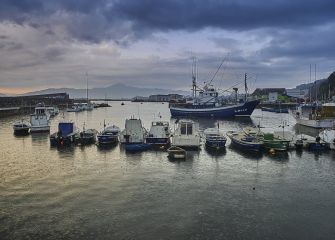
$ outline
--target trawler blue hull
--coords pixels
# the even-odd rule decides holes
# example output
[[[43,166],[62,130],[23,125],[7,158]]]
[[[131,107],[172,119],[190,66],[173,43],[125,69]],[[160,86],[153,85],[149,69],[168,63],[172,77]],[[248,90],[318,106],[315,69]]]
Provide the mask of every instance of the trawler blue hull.
[[[256,107],[259,103],[258,99],[253,101],[249,101],[242,104],[233,105],[229,106],[211,107],[203,107],[199,108],[195,105],[189,108],[183,107],[177,107],[171,106],[170,109],[171,116],[176,117],[184,117],[188,116],[201,117],[211,117],[226,118],[230,118],[244,116],[250,116],[253,112]]]

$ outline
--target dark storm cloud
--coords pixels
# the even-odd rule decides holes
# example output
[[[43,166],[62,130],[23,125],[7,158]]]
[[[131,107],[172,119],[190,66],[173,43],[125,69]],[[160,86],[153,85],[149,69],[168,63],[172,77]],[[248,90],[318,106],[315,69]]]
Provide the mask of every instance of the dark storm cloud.
[[[285,31],[281,33],[276,34],[271,42],[270,42],[268,47],[266,47],[262,50],[262,54],[267,57],[271,58],[275,57],[278,58],[282,57],[291,58],[335,58],[335,48],[334,44],[335,40],[335,34],[332,34],[332,30],[326,29],[315,29],[310,31],[299,30],[295,31]],[[334,25],[330,27],[333,29]]]
[[[141,28],[146,27],[161,30],[174,30],[178,29],[193,30],[205,27],[215,27],[234,30],[244,30],[265,27],[296,27],[310,25],[321,24],[334,19],[335,4],[333,0],[313,1],[315,0],[278,1],[274,0],[266,1],[231,1],[211,0],[207,1],[193,0],[186,1],[172,0],[165,1],[147,0],[139,1],[123,0],[116,2],[113,8],[114,12],[123,18],[133,21],[135,26]]]
[[[52,14],[65,13],[72,17],[65,18],[62,23],[72,37],[76,39],[95,42],[110,39],[121,42],[124,40],[131,41],[137,38],[143,37],[155,31],[180,30],[193,31],[208,27],[239,31],[262,28],[295,28],[325,24],[334,20],[335,4],[333,0],[316,1],[312,0],[280,1],[276,0],[264,1],[233,1],[211,0],[207,1],[193,0],[182,1],[178,0],[143,0],[139,1],[129,0],[28,0],[1,0],[0,5],[0,18],[4,21],[10,21],[22,24],[26,23],[38,27],[45,24],[52,27],[52,23],[48,19]]]

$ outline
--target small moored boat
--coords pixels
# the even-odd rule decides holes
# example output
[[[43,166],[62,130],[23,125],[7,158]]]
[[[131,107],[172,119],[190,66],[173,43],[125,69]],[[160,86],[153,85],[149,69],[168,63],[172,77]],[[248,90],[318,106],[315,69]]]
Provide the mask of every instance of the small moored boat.
[[[119,140],[120,128],[114,125],[106,127],[105,122],[104,124],[104,129],[99,133],[97,137],[98,139],[99,145],[103,145],[114,144],[118,142]]]
[[[125,124],[125,129],[121,132],[120,136],[120,140],[123,145],[124,143],[125,150],[128,151],[142,151],[146,150],[150,148],[150,145],[145,143],[145,139],[147,135],[147,130],[143,127],[141,119],[137,119],[133,117],[129,119],[126,119]]]
[[[22,120],[18,122],[15,122],[13,125],[14,134],[19,135],[25,135],[29,134],[30,127],[31,127],[29,123],[23,120]]]
[[[97,130],[93,129],[87,129],[83,128],[83,131],[80,132],[79,142],[83,145],[88,144],[92,144],[96,142]]]
[[[170,138],[171,132],[169,126],[169,122],[163,121],[156,121],[152,122],[150,130],[147,136],[146,137],[146,143],[155,146],[168,146],[170,143]]]
[[[177,128],[174,132],[173,136],[172,137],[172,146],[182,147],[186,148],[190,148],[199,149],[200,147],[200,143],[201,139],[199,133],[199,128],[198,124],[191,120],[181,120],[177,122]]]
[[[168,151],[168,157],[171,159],[185,159],[186,157],[186,152],[185,150],[181,148],[176,146],[174,146],[170,147],[167,151]]]
[[[227,140],[223,133],[221,132],[220,132],[219,128],[207,128],[209,129],[205,129],[204,133],[205,137],[205,143],[206,147],[213,149],[217,149],[217,150],[225,148],[225,145]]]
[[[258,139],[257,137],[243,133],[244,132],[229,131],[228,130],[227,135],[230,139],[232,144],[237,147],[241,149],[241,150],[252,151],[258,152],[262,150],[263,146],[263,142]]]
[[[49,120],[50,116],[48,113],[46,108],[44,104],[43,103],[39,103],[35,108],[35,111],[33,115],[32,113],[30,119],[31,127],[30,131],[31,133],[42,132],[49,132],[50,130]]]
[[[330,149],[335,150],[335,130],[330,129],[326,129],[321,132],[319,136],[320,136],[323,141],[329,144]]]
[[[50,142],[52,146],[68,146],[72,144],[76,143],[79,138],[79,130],[78,130],[73,122],[60,122],[58,125],[58,131],[50,136]]]

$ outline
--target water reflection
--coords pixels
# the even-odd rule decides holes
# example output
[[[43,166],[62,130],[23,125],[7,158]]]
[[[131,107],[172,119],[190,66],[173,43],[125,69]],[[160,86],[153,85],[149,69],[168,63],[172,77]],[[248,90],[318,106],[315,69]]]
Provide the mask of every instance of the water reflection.
[[[267,153],[266,156],[271,160],[281,163],[285,163],[289,161],[290,157],[289,153],[288,152],[284,152],[278,151],[273,154]]]
[[[71,145],[72,146],[60,147],[62,146],[54,147],[50,147],[51,149],[56,150],[57,150],[58,156],[61,158],[65,158],[69,159],[70,158],[74,158],[75,156],[75,148],[76,150],[75,146]]]
[[[230,144],[228,148],[228,149],[237,153],[244,158],[255,160],[259,160],[262,159],[263,155],[263,152],[248,151],[244,151]]]
[[[41,142],[43,141],[44,143],[47,139],[48,142],[49,138],[49,133],[45,132],[40,132],[42,133],[32,133],[31,135],[32,141]]]
[[[226,155],[227,151],[226,150],[226,146],[225,148],[217,149],[212,148],[205,146],[205,150],[207,154],[211,156],[218,157]]]
[[[116,148],[119,144],[117,143],[113,143],[115,144],[102,145],[96,144],[98,151],[103,153],[106,152],[111,151]]]

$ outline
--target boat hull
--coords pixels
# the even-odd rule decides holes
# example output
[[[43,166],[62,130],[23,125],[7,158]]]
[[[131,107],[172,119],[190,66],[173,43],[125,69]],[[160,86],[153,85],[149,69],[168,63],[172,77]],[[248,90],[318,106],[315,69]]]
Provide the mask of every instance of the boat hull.
[[[162,145],[166,145],[170,144],[170,142],[169,138],[159,138],[151,137],[147,137],[146,139],[146,143],[152,145],[157,145],[161,146]]]
[[[75,144],[77,139],[75,135],[67,136],[64,137],[56,136],[53,134],[54,135],[50,136],[50,144],[53,146],[61,146],[61,147],[65,146],[69,146],[73,144]]]
[[[250,101],[243,104],[234,105],[230,106],[215,107],[205,108],[180,108],[171,106],[170,109],[171,116],[180,117],[184,116],[207,117],[229,118],[246,116],[250,116],[253,112],[256,107],[259,103],[258,99],[253,101]]]
[[[29,133],[30,128],[28,127],[24,128],[14,128],[14,134],[17,135],[28,135]]]
[[[103,135],[99,135],[97,137],[98,139],[98,143],[102,145],[105,145],[114,144],[118,142],[118,136],[116,135],[117,136]]]
[[[297,118],[297,124],[307,127],[311,128],[320,129],[332,128],[335,124],[335,120],[313,120],[301,119]]]
[[[48,132],[50,132],[50,126],[31,126],[30,132],[33,133]]]
[[[214,141],[216,140],[206,140],[206,147],[210,148],[217,149],[225,148],[226,140]]]
[[[277,113],[289,113],[289,110],[286,108],[281,109],[275,108],[262,107],[261,110],[264,111],[272,112]]]
[[[287,151],[289,148],[289,143],[290,143],[289,141],[273,140],[264,140],[264,147],[267,149],[273,149],[277,151]]]
[[[263,146],[263,144],[261,143],[257,144],[253,144],[241,141],[232,137],[230,137],[232,145],[242,150],[250,151],[254,152],[258,152],[262,150]]]
[[[314,143],[308,143],[307,145],[307,149],[310,151],[320,151],[329,150],[330,148],[330,144],[328,143],[312,142]]]

